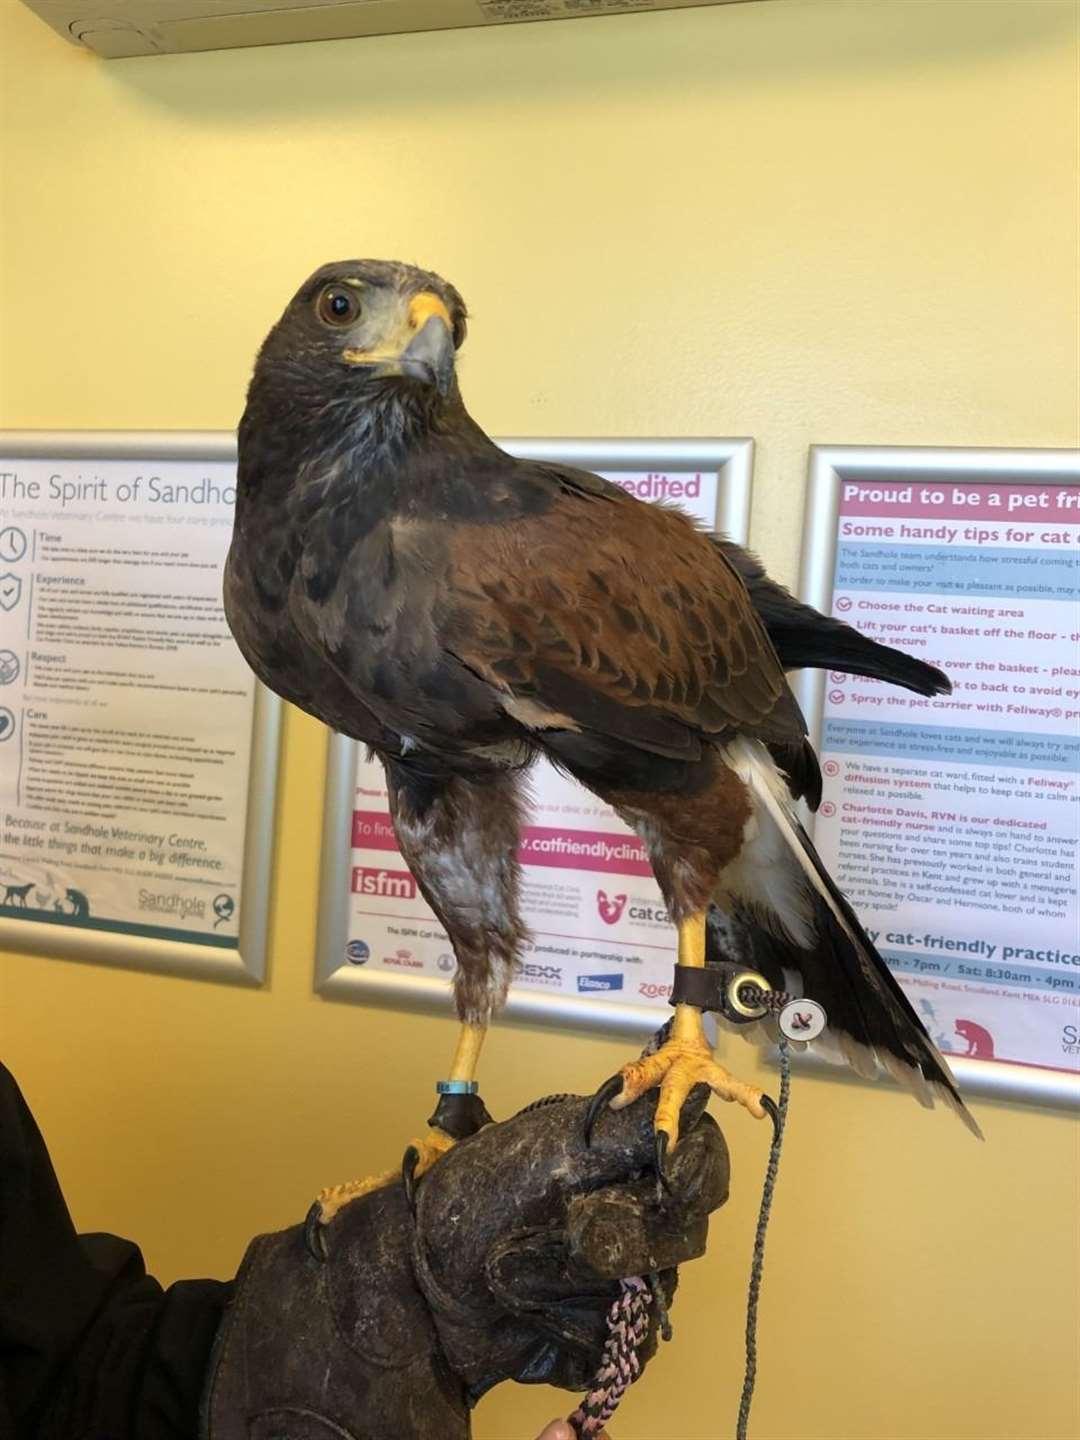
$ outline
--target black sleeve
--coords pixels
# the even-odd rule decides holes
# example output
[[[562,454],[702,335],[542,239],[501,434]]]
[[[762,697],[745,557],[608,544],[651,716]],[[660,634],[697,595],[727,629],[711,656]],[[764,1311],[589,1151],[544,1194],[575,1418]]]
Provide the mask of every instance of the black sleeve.
[[[232,1287],[218,1281],[184,1281],[164,1290],[146,1271],[137,1245],[109,1234],[77,1236],[40,1132],[12,1075],[0,1064],[0,1440],[193,1440],[210,1349]]]

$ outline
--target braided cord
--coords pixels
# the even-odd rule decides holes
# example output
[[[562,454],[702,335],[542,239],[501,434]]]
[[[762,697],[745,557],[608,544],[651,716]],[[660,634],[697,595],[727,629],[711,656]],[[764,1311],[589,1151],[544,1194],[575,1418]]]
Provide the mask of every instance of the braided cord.
[[[626,1391],[642,1371],[638,1351],[649,1333],[649,1307],[656,1304],[663,1339],[671,1336],[660,1278],[654,1274],[645,1279],[635,1276],[620,1280],[620,1293],[607,1314],[608,1335],[594,1383],[568,1422],[579,1440],[597,1436],[614,1413]],[[747,1440],[749,1416],[757,1375],[757,1329],[766,1235],[773,1201],[790,1098],[790,1052],[787,1037],[781,1032],[778,1039],[780,1081],[778,1102],[772,1115],[774,1127],[756,1228],[747,1303],[745,1338],[745,1370],[737,1421],[736,1440]],[[739,987],[739,996],[746,1004],[759,1005],[775,1014],[796,997],[781,991],[766,991],[751,983]],[[654,1053],[670,1031],[671,1022],[653,1037],[644,1054]]]
[[[780,1078],[779,1100],[774,1121],[774,1133],[770,1150],[756,1230],[748,1295],[745,1342],[746,1352],[745,1372],[737,1420],[736,1440],[746,1440],[749,1417],[757,1373],[757,1319],[764,1259],[765,1241],[777,1176],[790,1095],[790,1056],[787,1038],[781,1033],[778,1041]]]
[[[765,990],[751,982],[745,982],[738,987],[739,998],[746,1004],[777,1012],[782,1009],[789,1003],[797,999],[795,995],[779,990]]]
[[[617,1408],[626,1390],[639,1376],[642,1367],[637,1352],[649,1333],[649,1308],[653,1300],[652,1290],[643,1278],[635,1276],[620,1280],[620,1294],[610,1307],[607,1317],[608,1333],[597,1374],[592,1387],[568,1422],[581,1439],[598,1435]]]

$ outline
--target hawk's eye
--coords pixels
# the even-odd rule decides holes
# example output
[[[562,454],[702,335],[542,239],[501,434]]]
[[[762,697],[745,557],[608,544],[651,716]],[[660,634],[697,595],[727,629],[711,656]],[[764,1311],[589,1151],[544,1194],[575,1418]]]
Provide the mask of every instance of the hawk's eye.
[[[319,316],[325,323],[335,326],[343,326],[352,324],[359,318],[361,311],[359,300],[351,290],[339,285],[329,285],[323,289],[318,300],[317,309]]]

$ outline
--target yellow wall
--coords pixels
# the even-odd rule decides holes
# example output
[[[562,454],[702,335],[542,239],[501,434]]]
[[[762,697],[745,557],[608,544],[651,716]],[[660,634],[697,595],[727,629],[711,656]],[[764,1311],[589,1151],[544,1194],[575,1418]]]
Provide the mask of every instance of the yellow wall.
[[[25,427],[229,427],[237,420],[253,349],[295,284],[323,259],[370,254],[414,259],[453,278],[475,312],[463,380],[476,415],[496,434],[752,434],[758,441],[753,537],[778,576],[794,582],[806,447],[811,441],[1055,446],[1077,444],[1077,7],[1070,1],[785,0],[675,13],[103,64],[66,46],[13,0],[4,0],[0,25],[4,241],[0,425]],[[450,1021],[320,1002],[311,993],[323,734],[294,712],[287,723],[273,902],[271,981],[261,993],[14,955],[0,956],[0,1048],[38,1112],[79,1225],[137,1236],[161,1277],[230,1272],[252,1233],[296,1221],[319,1185],[394,1159],[427,1110],[435,1063],[451,1042]],[[1077,1132],[1060,1114],[978,1103],[987,1144],[889,1090],[811,1078],[798,1082],[769,1256],[755,1440],[1054,1440],[1077,1436]],[[676,1337],[618,1416],[618,1440],[729,1436],[740,1376],[744,1286],[767,1135],[739,1114],[725,1116],[734,1154],[734,1197],[714,1228],[709,1258],[684,1272]],[[483,1074],[487,1101],[502,1114],[551,1087],[588,1090],[625,1056],[615,1041],[505,1027],[492,1034]],[[478,1410],[477,1440],[528,1440],[566,1398],[505,1387]]]

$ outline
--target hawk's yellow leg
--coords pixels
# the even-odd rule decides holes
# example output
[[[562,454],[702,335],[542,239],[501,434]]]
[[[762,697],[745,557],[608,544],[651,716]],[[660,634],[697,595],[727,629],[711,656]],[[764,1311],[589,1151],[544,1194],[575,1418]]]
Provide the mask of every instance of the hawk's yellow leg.
[[[667,1149],[674,1149],[678,1140],[680,1111],[691,1089],[697,1084],[705,1084],[723,1100],[740,1103],[757,1119],[766,1114],[759,1089],[737,1079],[715,1061],[704,1029],[701,1012],[695,1005],[676,1004],[672,1030],[668,1039],[657,1052],[622,1067],[622,1090],[611,1102],[611,1108],[618,1109],[631,1104],[648,1091],[659,1086],[660,1092],[654,1121],[656,1132],[668,1135]],[[691,968],[703,968],[705,964],[706,915],[702,913],[683,921],[678,928],[678,965]]]
[[[321,1191],[315,1202],[318,1224],[326,1225],[342,1207],[353,1200],[401,1179],[402,1170],[400,1166],[357,1180],[329,1187]],[[450,1068],[448,1079],[455,1082],[474,1082],[480,1052],[486,1032],[486,1026],[462,1024]],[[415,1178],[419,1178],[437,1159],[454,1145],[455,1139],[440,1129],[430,1127],[425,1136],[411,1141],[411,1147],[417,1151],[418,1160],[413,1172]]]

